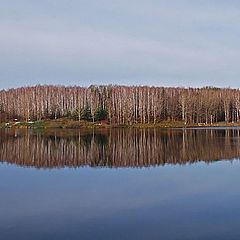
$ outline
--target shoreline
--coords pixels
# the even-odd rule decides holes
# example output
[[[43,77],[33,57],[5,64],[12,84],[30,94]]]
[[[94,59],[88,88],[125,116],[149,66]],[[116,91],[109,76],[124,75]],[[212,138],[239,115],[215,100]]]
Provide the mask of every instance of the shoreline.
[[[112,124],[104,122],[94,122],[96,123],[85,121],[77,121],[66,119],[58,119],[56,120],[45,120],[26,122],[10,122],[0,123],[0,128],[3,129],[25,129],[66,129],[99,128],[139,128],[137,129],[146,128],[197,128],[220,127],[240,127],[240,122],[230,122],[232,123],[225,122],[221,122],[210,124],[201,123],[191,124],[186,124],[181,121],[164,121],[153,124],[153,123],[148,124],[148,123],[143,124],[139,123],[129,124]]]

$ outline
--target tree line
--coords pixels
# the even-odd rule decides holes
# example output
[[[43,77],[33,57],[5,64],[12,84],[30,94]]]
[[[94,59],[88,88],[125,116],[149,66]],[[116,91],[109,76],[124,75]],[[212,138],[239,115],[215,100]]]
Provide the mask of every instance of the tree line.
[[[155,123],[162,121],[183,121],[186,123],[203,123],[208,124],[225,121],[226,122],[238,122],[240,119],[240,90],[238,89],[208,87],[200,88],[184,88],[141,86],[114,86],[116,85],[81,87],[75,86],[71,87],[42,85],[30,87],[25,87],[0,91],[0,121],[8,121],[16,119],[29,121],[30,120],[56,119],[66,117],[77,120],[97,121],[104,120],[114,124]]]

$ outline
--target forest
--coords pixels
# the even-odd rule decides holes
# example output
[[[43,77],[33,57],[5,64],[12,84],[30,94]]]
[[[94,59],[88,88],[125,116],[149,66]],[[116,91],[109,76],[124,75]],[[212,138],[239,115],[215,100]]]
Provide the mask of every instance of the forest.
[[[146,124],[154,124],[163,121],[182,121],[187,124],[199,124],[197,123],[209,124],[221,122],[239,122],[240,118],[240,90],[238,89],[207,87],[201,88],[165,87],[143,86],[119,86],[115,85],[82,87],[74,86],[70,87],[60,86],[38,85],[31,87],[24,87],[0,91],[0,121],[4,122],[16,120],[29,121],[35,121],[47,119],[52,119],[67,118],[77,120],[84,120],[93,122],[100,121],[105,121],[111,124],[127,124],[129,125],[137,123]]]

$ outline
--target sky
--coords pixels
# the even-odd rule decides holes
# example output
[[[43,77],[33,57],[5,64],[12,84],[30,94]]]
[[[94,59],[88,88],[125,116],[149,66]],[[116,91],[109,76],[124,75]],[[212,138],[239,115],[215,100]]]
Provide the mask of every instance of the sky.
[[[0,0],[0,89],[41,84],[73,85],[86,86],[93,84],[147,85],[162,86],[175,86],[194,87],[211,86],[240,88],[240,82],[240,0],[103,0],[43,0],[39,1],[31,0]]]

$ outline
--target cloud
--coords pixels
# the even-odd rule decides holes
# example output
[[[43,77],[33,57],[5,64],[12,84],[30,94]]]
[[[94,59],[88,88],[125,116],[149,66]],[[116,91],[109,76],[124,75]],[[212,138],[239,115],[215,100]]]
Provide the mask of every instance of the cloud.
[[[25,15],[18,9],[20,13],[13,15],[3,15],[0,19],[0,82],[3,87],[18,85],[45,83],[78,84],[80,79],[82,84],[87,85],[93,83],[120,83],[131,84],[182,85],[193,86],[210,85],[225,86],[228,79],[227,84],[236,87],[240,71],[237,64],[240,53],[238,41],[240,33],[237,26],[240,19],[239,10],[234,6],[238,3],[230,0],[228,5],[222,1],[201,1],[193,4],[192,1],[172,1],[171,5],[168,1],[133,1],[129,4],[125,1],[101,1],[102,5],[97,1],[88,2],[84,1],[71,1],[65,12],[63,11],[68,2],[64,1],[60,4],[55,1],[43,1],[43,5],[39,11],[34,4],[28,6],[25,1],[20,8],[24,10]],[[5,3],[5,7],[16,11],[16,6]],[[50,8],[44,13],[44,6]]]

